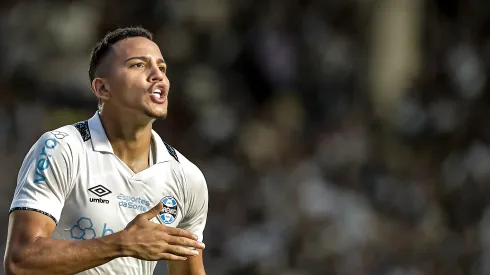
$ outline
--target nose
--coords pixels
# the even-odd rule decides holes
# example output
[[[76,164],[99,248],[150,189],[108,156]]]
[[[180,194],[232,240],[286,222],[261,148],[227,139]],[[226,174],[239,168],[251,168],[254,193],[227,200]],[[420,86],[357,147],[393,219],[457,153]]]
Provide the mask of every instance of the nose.
[[[151,66],[153,67],[149,76],[149,81],[152,82],[160,82],[164,80],[164,74],[160,69],[158,66]]]

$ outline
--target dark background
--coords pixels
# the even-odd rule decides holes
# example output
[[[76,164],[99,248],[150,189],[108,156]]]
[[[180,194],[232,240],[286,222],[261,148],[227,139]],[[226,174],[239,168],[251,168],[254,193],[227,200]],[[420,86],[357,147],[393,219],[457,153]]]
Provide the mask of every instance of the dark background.
[[[490,62],[490,2],[482,0],[273,0],[85,1],[3,1],[0,5],[0,189],[1,199],[0,234],[6,237],[8,213],[20,165],[27,151],[43,132],[86,119],[95,113],[97,105],[90,89],[87,71],[91,48],[108,31],[118,27],[140,25],[152,31],[168,64],[168,75],[172,84],[168,119],[153,124],[159,134],[201,168],[207,179],[210,196],[208,223],[205,232],[205,264],[209,275],[313,275],[317,274],[376,275],[471,275],[490,274],[490,116],[488,75]],[[163,265],[159,265],[156,274],[164,273]]]

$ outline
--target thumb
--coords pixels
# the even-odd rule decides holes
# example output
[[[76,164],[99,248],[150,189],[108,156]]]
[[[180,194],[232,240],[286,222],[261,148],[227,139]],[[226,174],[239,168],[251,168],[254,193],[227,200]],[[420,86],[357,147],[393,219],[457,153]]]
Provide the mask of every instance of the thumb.
[[[163,208],[163,206],[162,202],[159,202],[158,204],[146,212],[142,214],[142,217],[148,220],[150,220],[158,215]]]

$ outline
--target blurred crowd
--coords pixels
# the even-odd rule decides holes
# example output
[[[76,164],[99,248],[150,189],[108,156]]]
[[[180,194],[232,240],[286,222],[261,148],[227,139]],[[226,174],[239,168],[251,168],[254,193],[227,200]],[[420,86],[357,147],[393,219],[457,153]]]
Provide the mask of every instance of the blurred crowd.
[[[21,161],[31,146],[43,132],[89,118],[96,110],[97,104],[90,90],[87,71],[89,55],[94,44],[110,29],[138,24],[152,31],[168,64],[168,75],[171,82],[169,118],[153,125],[161,136],[201,168],[207,179],[210,197],[208,221],[204,236],[206,273],[214,275],[312,275],[319,274],[372,275],[490,275],[490,97],[488,82],[490,59],[490,4],[482,0],[426,0],[418,12],[420,20],[420,69],[404,90],[392,92],[402,95],[390,113],[377,113],[369,78],[373,30],[369,26],[376,9],[392,2],[372,0],[218,0],[140,1],[87,0],[83,1],[3,1],[0,7],[0,163],[2,206],[1,224],[5,225]],[[166,274],[162,263],[155,274]],[[0,236],[6,236],[6,226],[1,226]]]

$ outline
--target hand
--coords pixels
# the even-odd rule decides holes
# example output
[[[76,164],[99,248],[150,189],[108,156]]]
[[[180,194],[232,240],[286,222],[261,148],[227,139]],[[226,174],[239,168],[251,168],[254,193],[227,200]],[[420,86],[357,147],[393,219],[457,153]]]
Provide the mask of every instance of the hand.
[[[198,255],[198,251],[190,248],[204,249],[204,244],[197,241],[197,237],[191,233],[183,229],[170,227],[149,221],[158,215],[164,206],[161,202],[148,211],[137,215],[121,232],[122,241],[124,250],[128,251],[130,256],[143,260],[153,261],[158,260],[186,260],[188,256],[194,256]]]

